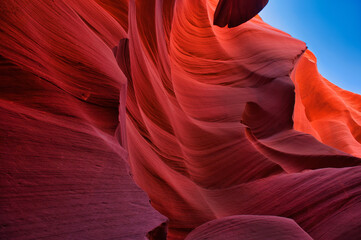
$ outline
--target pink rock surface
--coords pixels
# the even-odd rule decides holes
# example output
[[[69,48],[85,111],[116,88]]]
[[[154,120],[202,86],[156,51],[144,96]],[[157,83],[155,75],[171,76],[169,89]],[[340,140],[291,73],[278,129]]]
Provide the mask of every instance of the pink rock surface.
[[[91,1],[51,1],[34,3],[30,1],[8,1],[2,3],[1,34],[0,129],[1,142],[0,147],[1,190],[0,197],[0,239],[143,239],[147,232],[166,220],[150,206],[148,197],[134,182],[129,173],[128,160],[125,138],[125,108],[126,78],[118,66],[110,47],[114,46],[118,40],[127,35],[119,24],[104,10]]]
[[[222,218],[208,222],[198,227],[187,236],[186,240],[199,240],[212,239],[216,240],[221,239],[237,240],[248,239],[260,239],[299,240],[299,239],[308,240],[313,239],[308,234],[303,231],[295,222],[289,219],[279,217],[271,216],[243,215],[236,215],[234,216]]]
[[[189,239],[223,239],[237,239],[240,234],[246,239],[359,239],[361,212],[360,96],[340,89],[323,78],[317,72],[316,59],[303,42],[265,23],[256,15],[268,1],[123,0],[119,1],[97,0],[60,0],[37,2],[8,0],[3,3],[0,21],[0,71],[1,75],[0,88],[0,174],[0,239],[142,239],[146,236],[151,239]]]

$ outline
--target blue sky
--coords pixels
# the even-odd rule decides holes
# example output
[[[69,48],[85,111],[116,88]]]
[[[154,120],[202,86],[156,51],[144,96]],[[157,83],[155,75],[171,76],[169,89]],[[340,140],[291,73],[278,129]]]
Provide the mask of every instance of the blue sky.
[[[361,0],[346,0],[342,1],[336,0],[270,0],[267,6],[261,11],[260,15],[264,21],[275,27],[280,29],[305,42],[309,48],[316,56],[318,60],[318,68],[320,73],[330,81],[342,88],[356,93],[361,94]]]

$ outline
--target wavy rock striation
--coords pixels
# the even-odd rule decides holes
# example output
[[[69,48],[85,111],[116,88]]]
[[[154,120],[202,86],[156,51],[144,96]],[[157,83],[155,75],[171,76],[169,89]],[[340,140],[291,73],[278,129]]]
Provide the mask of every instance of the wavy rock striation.
[[[142,239],[146,236],[151,239],[218,239],[225,236],[229,239],[307,239],[357,239],[361,234],[361,159],[361,114],[360,96],[343,90],[327,81],[317,72],[316,59],[303,42],[265,23],[256,15],[269,1],[215,0],[128,0],[115,1],[99,0],[59,0],[33,3],[9,0],[3,4],[0,20],[0,73],[0,110],[1,154],[0,239]]]

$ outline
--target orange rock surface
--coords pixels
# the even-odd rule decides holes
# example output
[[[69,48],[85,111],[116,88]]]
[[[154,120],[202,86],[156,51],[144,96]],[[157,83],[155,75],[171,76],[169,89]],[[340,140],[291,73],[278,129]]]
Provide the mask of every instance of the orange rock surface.
[[[65,0],[43,1],[7,0],[1,5],[0,28],[0,137],[0,239],[142,239],[146,236],[151,239],[237,239],[241,235],[248,239],[358,239],[361,234],[361,136],[361,96],[341,89],[324,79],[317,71],[316,59],[303,42],[267,24],[258,16],[253,17],[268,1],[225,0],[148,0]]]

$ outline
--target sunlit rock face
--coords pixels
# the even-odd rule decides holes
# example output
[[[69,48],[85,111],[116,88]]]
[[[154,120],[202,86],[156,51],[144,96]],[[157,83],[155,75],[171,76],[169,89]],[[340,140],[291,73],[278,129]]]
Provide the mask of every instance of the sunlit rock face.
[[[164,239],[247,239],[358,239],[361,234],[361,144],[361,96],[340,89],[317,73],[316,59],[303,42],[263,22],[256,14],[266,5],[268,1],[216,0],[125,0],[117,1],[97,0],[9,1],[2,3],[0,21],[0,72],[1,193],[0,198],[0,239],[13,239]]]
[[[291,75],[296,87],[296,101],[294,113],[294,129],[311,134],[320,141],[328,145],[358,157],[361,157],[361,127],[361,112],[361,96],[344,90],[336,86],[328,81],[319,74],[317,70],[317,59],[309,49],[301,58]]]

